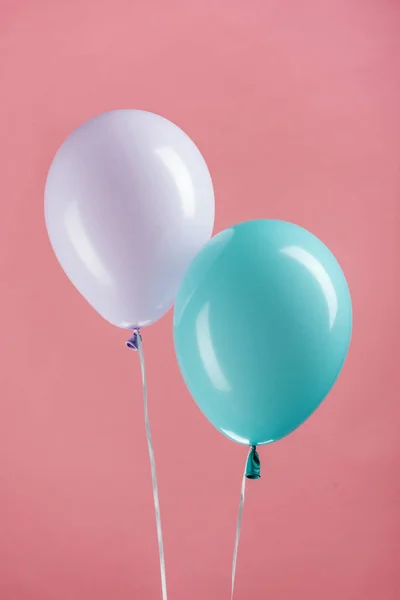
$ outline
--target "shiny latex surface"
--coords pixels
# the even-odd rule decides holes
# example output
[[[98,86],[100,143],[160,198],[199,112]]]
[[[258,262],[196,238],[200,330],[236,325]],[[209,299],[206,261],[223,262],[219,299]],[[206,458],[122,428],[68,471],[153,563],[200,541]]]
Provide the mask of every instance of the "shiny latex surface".
[[[174,314],[174,338],[177,357],[185,381],[199,408],[217,429],[236,442],[255,445],[276,441],[293,431],[310,416],[329,392],[339,374],[347,354],[352,328],[352,309],[349,289],[340,266],[330,250],[314,235],[294,224],[271,220],[259,220],[240,224],[217,234],[199,253],[186,272],[177,296]]]
[[[48,234],[56,256],[71,281],[91,305],[106,319],[115,325],[131,329],[148,325],[160,318],[172,305],[182,277],[191,260],[211,236],[214,220],[214,194],[210,174],[201,153],[190,138],[178,126],[158,115],[140,110],[116,110],[99,115],[84,123],[67,138],[56,154],[49,171],[45,192],[45,215]]]

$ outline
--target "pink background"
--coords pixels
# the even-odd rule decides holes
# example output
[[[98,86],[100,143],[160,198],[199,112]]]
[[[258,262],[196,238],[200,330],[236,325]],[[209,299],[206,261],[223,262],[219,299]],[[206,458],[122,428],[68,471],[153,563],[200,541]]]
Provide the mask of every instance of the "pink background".
[[[158,558],[137,357],[124,349],[125,333],[105,323],[73,289],[57,264],[47,240],[43,216],[43,188],[47,170],[57,146],[73,128],[96,113],[125,106],[158,112],[179,124],[199,144],[214,177],[217,201],[216,231],[248,218],[263,217],[289,219],[312,230],[330,246],[345,268],[353,296],[355,318],[353,343],[344,371],[330,397],[305,426],[284,441],[262,450],[264,479],[249,485],[238,568],[237,599],[392,600],[400,598],[400,468],[398,368],[399,358],[399,284],[398,273],[400,206],[400,3],[395,0],[58,0],[0,0],[0,198],[1,354],[0,395],[0,598],[6,600],[123,600],[160,598]],[[245,450],[218,435],[199,413],[180,378],[173,352],[170,315],[144,332],[152,419],[157,458],[171,600],[228,600],[236,514]]]

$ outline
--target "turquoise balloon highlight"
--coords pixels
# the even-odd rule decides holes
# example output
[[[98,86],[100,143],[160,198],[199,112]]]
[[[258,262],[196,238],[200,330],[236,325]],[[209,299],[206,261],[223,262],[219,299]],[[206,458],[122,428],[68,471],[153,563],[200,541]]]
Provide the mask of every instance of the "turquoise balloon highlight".
[[[340,265],[327,247],[313,234],[291,223],[273,220],[257,220],[236,225],[220,233],[207,243],[192,262],[180,286],[174,310],[174,341],[177,358],[184,380],[195,401],[208,420],[224,435],[239,443],[256,446],[279,440],[300,426],[316,409],[331,389],[341,370],[347,354],[352,330],[352,304],[348,286]]]

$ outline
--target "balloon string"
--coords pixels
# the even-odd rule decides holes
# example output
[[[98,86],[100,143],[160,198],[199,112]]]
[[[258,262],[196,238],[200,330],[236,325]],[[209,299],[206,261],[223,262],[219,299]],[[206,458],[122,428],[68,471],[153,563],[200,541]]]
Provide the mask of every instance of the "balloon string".
[[[151,470],[153,492],[155,512],[158,542],[161,578],[162,596],[162,600],[167,600],[167,594],[166,575],[163,540],[158,489],[154,451],[151,433],[148,409],[147,390],[146,374],[142,342],[140,333],[137,332],[136,342],[139,353],[143,388],[144,411],[147,440]]]
[[[241,487],[240,501],[239,506],[237,523],[235,540],[233,557],[232,568],[231,593],[231,600],[233,600],[234,596],[235,582],[237,562],[239,543],[241,531],[243,511],[245,500],[246,483],[246,479],[247,465],[253,450],[250,449],[246,462],[245,469],[243,475]]]

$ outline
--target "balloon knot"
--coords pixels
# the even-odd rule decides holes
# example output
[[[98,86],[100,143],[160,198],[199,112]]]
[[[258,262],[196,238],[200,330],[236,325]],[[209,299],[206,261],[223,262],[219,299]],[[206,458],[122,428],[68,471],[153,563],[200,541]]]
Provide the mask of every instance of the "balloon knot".
[[[131,337],[126,343],[127,348],[137,351],[138,349],[138,337],[139,335],[141,340],[141,335],[139,329],[134,329]]]
[[[254,480],[261,478],[260,471],[260,459],[255,446],[253,446],[249,454],[246,465],[246,478]]]

